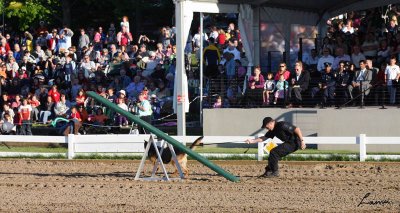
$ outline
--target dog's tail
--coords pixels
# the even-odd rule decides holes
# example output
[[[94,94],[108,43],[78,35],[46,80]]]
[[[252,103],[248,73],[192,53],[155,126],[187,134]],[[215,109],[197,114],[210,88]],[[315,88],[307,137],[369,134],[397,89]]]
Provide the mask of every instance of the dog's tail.
[[[193,150],[201,143],[203,138],[205,137],[203,136],[201,136],[195,140],[190,147],[191,150]]]

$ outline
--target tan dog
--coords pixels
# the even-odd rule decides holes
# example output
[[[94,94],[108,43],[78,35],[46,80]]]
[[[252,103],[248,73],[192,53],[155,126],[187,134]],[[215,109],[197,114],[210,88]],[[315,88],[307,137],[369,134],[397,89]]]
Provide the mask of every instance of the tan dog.
[[[188,177],[189,171],[187,165],[187,154],[178,148],[174,146],[174,150],[177,157],[177,159],[180,165],[185,178]],[[169,164],[172,160],[172,164],[175,168],[175,170],[173,174],[177,175],[178,174],[178,170],[176,166],[174,161],[172,159],[172,155],[171,150],[167,147],[166,147],[163,152],[161,156],[164,164]],[[151,145],[148,153],[148,157],[154,166],[157,161],[157,154],[155,149],[153,145]],[[201,142],[203,138],[203,136],[200,137],[194,141],[190,147],[191,150],[194,150],[196,146],[198,146]],[[144,145],[146,149],[146,147],[148,143],[146,140]],[[158,147],[159,152],[161,149],[161,147]]]

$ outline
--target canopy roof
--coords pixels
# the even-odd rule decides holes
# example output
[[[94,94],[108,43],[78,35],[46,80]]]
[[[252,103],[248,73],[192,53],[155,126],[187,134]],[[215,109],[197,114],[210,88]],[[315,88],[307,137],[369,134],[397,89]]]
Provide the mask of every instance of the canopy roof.
[[[327,1],[321,0],[307,0],[303,1],[293,0],[191,0],[194,2],[203,2],[221,4],[232,5],[245,4],[249,4],[253,6],[268,7],[284,9],[295,10],[314,13],[319,15],[320,17],[326,14],[333,16],[344,13],[350,11],[362,10],[376,7],[383,6],[395,3],[399,3],[399,0],[331,0]],[[198,11],[201,12],[208,12],[206,11]]]

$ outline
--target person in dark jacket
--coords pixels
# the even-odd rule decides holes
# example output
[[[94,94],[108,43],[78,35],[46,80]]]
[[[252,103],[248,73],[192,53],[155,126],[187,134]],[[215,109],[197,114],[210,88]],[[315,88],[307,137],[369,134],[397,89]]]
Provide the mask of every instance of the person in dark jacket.
[[[269,131],[263,136],[255,139],[247,139],[245,143],[249,144],[262,142],[270,138],[278,137],[283,143],[272,149],[271,150],[268,159],[268,164],[265,168],[265,173],[260,176],[263,177],[279,177],[279,170],[278,161],[283,157],[300,149],[304,150],[306,147],[301,130],[297,127],[288,122],[280,121],[276,121],[270,117],[264,117],[261,128],[264,128]]]

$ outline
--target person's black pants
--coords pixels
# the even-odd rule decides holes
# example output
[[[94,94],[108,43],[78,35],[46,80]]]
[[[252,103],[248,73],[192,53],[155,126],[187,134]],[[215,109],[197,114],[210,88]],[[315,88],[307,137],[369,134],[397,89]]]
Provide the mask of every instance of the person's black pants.
[[[151,116],[141,116],[140,119],[150,124],[151,124]],[[146,132],[144,128],[142,127],[139,128],[139,133],[142,134],[146,134]]]
[[[294,142],[285,142],[272,149],[271,151],[268,158],[268,164],[266,168],[266,170],[268,170],[274,172],[278,171],[279,167],[278,166],[278,161],[282,159],[281,158],[288,155],[289,154],[294,152],[299,149],[299,144],[297,144]]]

